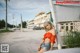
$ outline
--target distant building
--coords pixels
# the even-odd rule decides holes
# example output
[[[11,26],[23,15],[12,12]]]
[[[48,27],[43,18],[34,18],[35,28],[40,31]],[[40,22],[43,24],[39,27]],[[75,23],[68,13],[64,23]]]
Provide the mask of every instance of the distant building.
[[[37,14],[34,19],[31,20],[27,22],[27,28],[30,29],[34,28],[35,26],[38,27],[43,27],[43,25],[45,21],[49,21],[50,16],[51,12],[45,13],[46,12],[41,12]]]
[[[47,13],[43,12],[41,12],[35,16],[34,21],[34,25],[39,27],[43,27],[43,23],[46,21],[49,21],[50,15],[51,12]]]
[[[34,20],[31,20],[27,22],[27,27],[28,29],[32,29],[34,26]]]

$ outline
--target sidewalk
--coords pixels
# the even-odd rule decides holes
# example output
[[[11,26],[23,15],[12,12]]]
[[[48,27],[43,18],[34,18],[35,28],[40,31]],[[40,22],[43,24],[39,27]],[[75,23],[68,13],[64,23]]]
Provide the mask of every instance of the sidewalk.
[[[45,53],[80,53],[80,48],[67,48],[69,49],[65,49],[55,50],[44,52]]]

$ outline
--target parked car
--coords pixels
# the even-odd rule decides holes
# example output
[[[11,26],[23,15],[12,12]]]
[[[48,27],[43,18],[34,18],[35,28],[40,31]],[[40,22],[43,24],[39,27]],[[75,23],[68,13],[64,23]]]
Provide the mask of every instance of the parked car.
[[[41,27],[33,27],[33,30],[41,30]]]

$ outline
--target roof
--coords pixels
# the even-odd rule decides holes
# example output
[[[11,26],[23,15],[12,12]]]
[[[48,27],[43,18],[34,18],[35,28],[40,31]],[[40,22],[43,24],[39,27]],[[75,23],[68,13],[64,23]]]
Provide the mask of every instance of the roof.
[[[36,15],[37,16],[44,14],[45,14],[45,12],[41,12]]]

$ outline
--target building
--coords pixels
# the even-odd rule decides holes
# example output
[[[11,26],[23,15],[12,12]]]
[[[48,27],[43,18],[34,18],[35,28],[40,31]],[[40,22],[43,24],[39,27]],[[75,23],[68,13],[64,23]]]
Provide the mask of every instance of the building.
[[[27,22],[27,28],[30,29],[34,28],[36,25],[36,27],[40,27],[43,28],[43,25],[45,21],[49,21],[51,12],[45,13],[46,12],[41,12],[37,14],[34,19],[31,20]]]
[[[34,20],[31,20],[27,22],[27,27],[28,29],[32,29],[34,26]]]
[[[58,23],[60,27],[60,32],[71,31],[80,31],[80,21],[67,21],[63,22],[60,22]]]
[[[41,12],[35,16],[34,21],[34,25],[39,27],[43,27],[43,25],[45,21],[49,21],[50,15],[50,11],[49,13]]]

